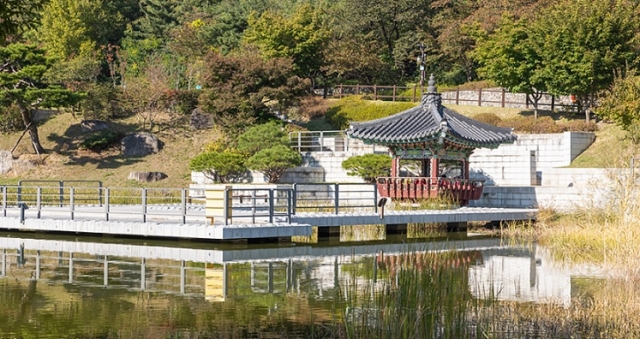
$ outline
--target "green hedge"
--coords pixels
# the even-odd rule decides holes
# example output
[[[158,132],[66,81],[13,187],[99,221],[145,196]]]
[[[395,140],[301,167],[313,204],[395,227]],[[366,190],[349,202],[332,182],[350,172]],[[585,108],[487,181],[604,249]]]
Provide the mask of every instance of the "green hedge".
[[[366,121],[381,118],[415,107],[418,103],[406,102],[398,102],[376,101],[364,100],[359,96],[349,96],[336,101],[327,111],[325,118],[327,122],[331,124],[333,128],[340,130],[348,128],[350,121]]]

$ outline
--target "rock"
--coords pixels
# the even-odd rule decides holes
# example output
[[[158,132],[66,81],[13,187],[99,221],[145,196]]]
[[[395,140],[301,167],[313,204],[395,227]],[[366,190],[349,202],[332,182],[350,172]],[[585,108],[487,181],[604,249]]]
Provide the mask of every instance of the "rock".
[[[154,153],[158,153],[160,146],[160,142],[157,137],[150,133],[146,132],[139,132],[141,133],[130,134],[124,137],[121,142],[121,151],[123,155],[128,156],[143,156]]]
[[[198,107],[192,111],[190,119],[190,128],[199,130],[203,129],[210,129],[213,125],[213,118],[211,114],[203,113]]]
[[[0,150],[0,174],[5,174],[9,172],[12,169],[14,161],[12,154],[8,151],[4,150]]]
[[[129,180],[135,180],[139,182],[152,182],[159,181],[168,177],[165,173],[159,172],[130,172],[130,173],[128,177]]]
[[[83,120],[80,124],[83,133],[92,132],[108,129],[109,129],[109,126],[107,122],[99,120]]]

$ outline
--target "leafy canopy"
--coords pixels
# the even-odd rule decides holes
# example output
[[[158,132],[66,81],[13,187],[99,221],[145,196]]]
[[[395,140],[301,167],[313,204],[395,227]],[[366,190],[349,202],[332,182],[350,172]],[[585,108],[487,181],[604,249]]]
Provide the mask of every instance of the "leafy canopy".
[[[194,171],[202,171],[206,177],[212,180],[224,183],[232,182],[242,177],[246,171],[246,167],[244,166],[245,156],[232,150],[230,151],[223,151],[219,152],[215,151],[201,153],[190,161],[189,168]]]

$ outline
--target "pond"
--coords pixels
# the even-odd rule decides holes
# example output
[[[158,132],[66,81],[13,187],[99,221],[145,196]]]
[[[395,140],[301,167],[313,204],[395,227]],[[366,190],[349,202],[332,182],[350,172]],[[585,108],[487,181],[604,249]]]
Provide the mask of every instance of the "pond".
[[[190,242],[59,236],[22,233],[0,233],[0,338],[192,338],[395,337],[454,337],[477,335],[481,328],[493,328],[479,319],[480,309],[486,307],[488,301],[520,304],[541,303],[566,308],[585,283],[602,279],[599,270],[573,269],[554,263],[544,248],[534,244],[508,245],[496,238],[467,235],[447,238],[411,239],[390,236],[384,241],[343,243],[323,240],[316,244],[280,244],[230,245]]]

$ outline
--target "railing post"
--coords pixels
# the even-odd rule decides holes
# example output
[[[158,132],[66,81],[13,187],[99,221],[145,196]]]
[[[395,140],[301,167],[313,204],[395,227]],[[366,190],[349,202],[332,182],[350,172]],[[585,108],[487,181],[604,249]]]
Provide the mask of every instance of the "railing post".
[[[335,183],[334,186],[334,208],[336,216],[338,213],[339,215],[339,183]]]
[[[377,181],[374,181],[373,185],[374,201],[374,205],[375,213],[378,213],[378,196],[377,185]]]
[[[294,215],[296,214],[297,198],[297,184],[295,183],[293,184],[292,185],[292,196],[291,200],[292,214]]]
[[[324,152],[324,132],[322,131],[320,131],[320,150],[318,151],[323,152]]]
[[[70,190],[70,201],[69,199],[70,210],[71,220],[74,220],[74,195],[75,191],[74,187],[71,187]]]
[[[457,89],[456,87],[455,103],[457,105],[459,105],[459,96],[460,92],[459,87]]]
[[[59,201],[60,207],[63,207],[64,199],[64,185],[63,181],[59,181]]]
[[[38,186],[37,189],[37,199],[36,203],[37,207],[37,218],[40,219],[41,217],[41,208],[42,200],[41,198],[42,190],[40,186]]]
[[[223,204],[223,212],[224,224],[227,225],[228,225],[228,218],[229,220],[228,210],[230,206],[229,205],[230,190],[227,188],[224,189]]]
[[[506,107],[505,106],[505,96],[506,92],[504,88],[502,88],[501,105],[502,108]]]
[[[339,86],[339,97],[341,100],[343,93],[343,86],[341,83]]]
[[[274,217],[274,189],[270,189],[268,190],[269,202],[269,223],[273,223]]]
[[[103,182],[99,181],[99,206],[102,206],[103,201],[102,194],[103,186],[102,188],[102,183]]]
[[[147,190],[146,188],[142,188],[141,194],[142,206],[142,211],[143,223],[146,223],[147,205]]]
[[[109,221],[110,205],[110,188],[106,188],[104,191],[105,197],[104,195],[104,199],[105,215],[106,221]]]
[[[2,202],[3,212],[3,216],[6,217],[7,215],[7,188],[6,186],[2,186],[2,197],[3,201]]]
[[[478,91],[478,106],[482,106],[482,89],[481,87]]]
[[[373,88],[374,92],[374,101],[377,100],[377,84],[374,84]]]
[[[186,189],[183,188],[181,191],[181,205],[182,223],[185,224],[186,224],[186,219],[187,209],[186,202],[187,198]]]
[[[348,152],[349,150],[349,139],[350,139],[348,135],[345,135],[347,134],[343,132],[345,143],[345,152]]]
[[[358,84],[356,84],[356,91],[355,95],[359,95],[360,93],[360,85]]]
[[[302,132],[298,132],[298,152],[302,152],[301,147],[302,140],[301,139]]]
[[[555,104],[555,97],[553,94],[551,97],[551,111],[554,112]]]
[[[396,99],[396,86],[394,83],[393,88],[392,102],[393,100],[395,103]]]
[[[287,189],[287,221],[290,225],[291,222],[292,208],[292,191],[291,189]]]

